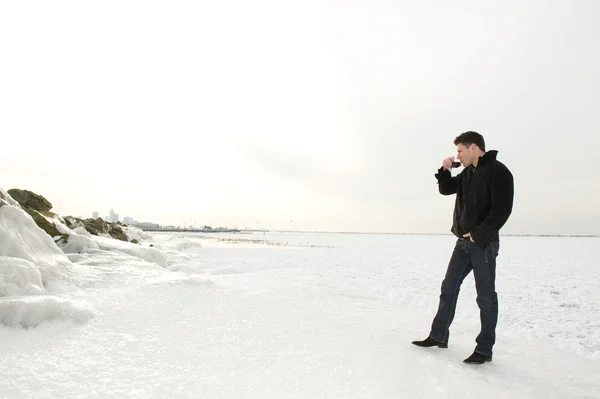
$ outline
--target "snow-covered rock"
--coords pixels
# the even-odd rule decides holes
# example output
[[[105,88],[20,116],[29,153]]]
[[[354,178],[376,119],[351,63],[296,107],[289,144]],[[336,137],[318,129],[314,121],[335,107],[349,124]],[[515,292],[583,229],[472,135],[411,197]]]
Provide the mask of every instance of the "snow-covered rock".
[[[2,258],[0,266],[9,265],[5,257],[22,259],[27,261],[37,268],[41,276],[44,287],[51,279],[67,279],[72,270],[72,264],[50,236],[37,226],[32,217],[23,210],[15,201],[11,201],[7,192],[1,191],[6,205],[0,206],[0,254]],[[4,267],[0,267],[0,273],[7,273],[9,269]],[[21,282],[25,285],[37,284],[29,280]],[[34,276],[30,273],[25,273],[26,276]]]

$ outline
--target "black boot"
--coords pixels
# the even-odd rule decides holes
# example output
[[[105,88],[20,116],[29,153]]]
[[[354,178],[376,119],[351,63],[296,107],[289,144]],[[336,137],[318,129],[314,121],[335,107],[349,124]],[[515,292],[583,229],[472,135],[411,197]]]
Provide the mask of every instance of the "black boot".
[[[464,363],[473,364],[481,364],[492,361],[492,355],[485,355],[475,352],[473,354],[463,361]]]
[[[440,348],[446,348],[448,347],[447,343],[443,343],[434,339],[428,336],[425,340],[421,341],[413,341],[412,344],[413,344],[420,347],[432,347],[436,346]]]

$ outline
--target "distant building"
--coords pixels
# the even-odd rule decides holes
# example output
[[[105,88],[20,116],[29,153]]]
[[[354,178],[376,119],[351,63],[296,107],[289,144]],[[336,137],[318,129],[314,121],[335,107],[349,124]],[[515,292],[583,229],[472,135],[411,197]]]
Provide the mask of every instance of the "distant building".
[[[132,225],[136,224],[137,222],[136,220],[130,217],[126,216],[123,219],[123,223],[127,224]]]
[[[95,219],[97,219],[99,217],[99,213],[97,212],[93,212],[92,214],[92,218]]]
[[[109,217],[109,221],[115,223],[119,221],[119,215],[115,213],[113,208],[111,208]]]
[[[160,225],[155,223],[149,222],[138,222],[134,224],[133,225],[133,226],[141,229],[155,229],[160,228]]]

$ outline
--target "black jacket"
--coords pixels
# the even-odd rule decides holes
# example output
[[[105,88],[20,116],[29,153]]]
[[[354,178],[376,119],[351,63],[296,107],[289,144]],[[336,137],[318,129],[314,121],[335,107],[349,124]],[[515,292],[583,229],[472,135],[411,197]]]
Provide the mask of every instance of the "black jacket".
[[[477,167],[469,166],[456,176],[452,177],[450,172],[442,167],[435,176],[438,180],[439,192],[444,195],[457,194],[454,209],[452,231],[456,236],[461,237],[468,232],[479,247],[484,248],[491,242],[499,240],[499,230],[507,221],[512,211],[514,192],[513,176],[505,165],[496,160],[497,150],[488,151],[479,159]]]

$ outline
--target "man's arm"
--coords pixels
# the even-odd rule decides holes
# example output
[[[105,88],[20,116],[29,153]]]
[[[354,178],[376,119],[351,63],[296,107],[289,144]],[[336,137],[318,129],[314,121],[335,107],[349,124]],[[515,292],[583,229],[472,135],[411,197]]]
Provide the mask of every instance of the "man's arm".
[[[439,191],[441,194],[446,195],[456,194],[458,185],[458,177],[452,177],[450,170],[446,169],[445,167],[441,167],[435,175],[438,181]]]
[[[514,192],[514,184],[513,177],[510,171],[504,167],[494,173],[491,183],[491,199],[492,205],[488,213],[482,222],[470,231],[471,237],[477,243],[487,245],[494,232],[499,231],[502,226],[506,223],[512,211]]]

